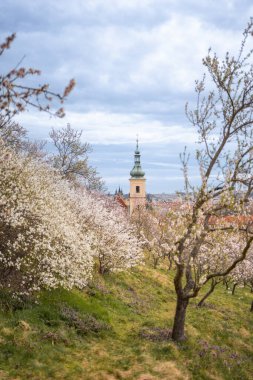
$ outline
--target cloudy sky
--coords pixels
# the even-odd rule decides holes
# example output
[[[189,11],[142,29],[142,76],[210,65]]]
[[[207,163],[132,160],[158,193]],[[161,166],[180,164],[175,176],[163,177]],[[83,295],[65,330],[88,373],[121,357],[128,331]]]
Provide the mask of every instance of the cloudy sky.
[[[69,123],[75,128],[83,130],[83,139],[94,145],[90,160],[104,178],[110,192],[120,185],[127,193],[129,173],[133,165],[133,155],[137,132],[139,136],[142,156],[142,165],[146,173],[148,191],[153,193],[162,192],[168,193],[183,189],[183,180],[178,156],[186,144],[193,153],[197,138],[195,132],[188,123],[184,113],[185,101],[194,102],[194,81],[202,75],[203,69],[201,61],[210,46],[222,57],[227,50],[236,51],[240,44],[242,32],[253,12],[253,3],[249,0],[55,0],[0,0],[0,36],[2,40],[11,33],[16,32],[17,36],[12,48],[3,57],[1,64],[3,71],[12,68],[25,54],[24,65],[42,69],[40,83],[49,82],[56,91],[63,89],[71,77],[76,79],[77,85],[65,105],[66,117],[60,121],[31,110],[18,119],[29,131],[32,138],[47,138],[51,127],[61,127]],[[198,172],[192,160],[190,173],[193,181],[198,181]]]

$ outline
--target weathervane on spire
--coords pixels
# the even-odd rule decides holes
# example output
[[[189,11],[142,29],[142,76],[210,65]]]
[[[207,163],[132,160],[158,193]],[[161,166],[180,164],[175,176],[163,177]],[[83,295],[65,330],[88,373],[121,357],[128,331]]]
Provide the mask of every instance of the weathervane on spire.
[[[136,136],[137,150],[138,148],[138,133]]]

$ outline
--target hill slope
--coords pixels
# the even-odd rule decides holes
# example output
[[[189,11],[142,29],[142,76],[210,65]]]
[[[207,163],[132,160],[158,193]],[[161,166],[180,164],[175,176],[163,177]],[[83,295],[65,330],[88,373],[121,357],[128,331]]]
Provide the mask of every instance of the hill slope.
[[[59,290],[42,294],[37,305],[27,305],[24,309],[0,312],[0,379],[11,380],[78,379],[93,380],[136,379],[140,380],[169,379],[222,379],[245,380],[250,379],[253,372],[253,347],[252,343],[253,317],[249,310],[252,295],[245,289],[238,289],[234,297],[221,286],[208,300],[208,305],[202,309],[196,308],[194,302],[190,305],[187,317],[187,342],[177,345],[168,339],[169,333],[172,323],[175,304],[175,296],[173,290],[172,276],[164,270],[155,270],[145,267],[128,272],[97,278],[85,292]]]

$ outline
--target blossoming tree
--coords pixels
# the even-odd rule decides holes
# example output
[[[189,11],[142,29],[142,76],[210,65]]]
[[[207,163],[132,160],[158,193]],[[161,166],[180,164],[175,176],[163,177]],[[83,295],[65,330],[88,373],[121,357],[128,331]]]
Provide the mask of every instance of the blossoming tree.
[[[56,152],[52,154],[49,160],[52,165],[58,170],[59,170],[63,177],[70,181],[77,186],[85,186],[88,190],[105,191],[105,184],[99,176],[96,169],[89,164],[88,154],[93,150],[90,144],[82,142],[81,138],[82,136],[82,131],[75,130],[68,123],[67,126],[59,130],[52,129],[50,133],[50,137],[56,149]]]
[[[87,191],[84,202],[88,202],[89,204],[85,211],[85,215],[81,218],[85,221],[88,230],[93,232],[92,248],[94,253],[95,263],[100,274],[108,273],[130,268],[141,262],[142,256],[141,241],[136,236],[135,228],[131,224],[128,215],[119,204],[105,196],[98,193],[93,193],[87,194]]]
[[[247,206],[253,187],[253,98],[252,94],[253,84],[253,66],[250,60],[253,51],[246,51],[246,44],[253,32],[253,21],[251,20],[244,32],[241,47],[237,56],[231,56],[228,52],[224,60],[220,60],[211,50],[203,61],[209,75],[208,89],[206,89],[206,78],[196,82],[197,106],[192,110],[186,107],[186,113],[190,122],[198,130],[200,147],[196,157],[199,163],[201,183],[198,187],[191,185],[188,174],[188,164],[186,154],[182,158],[185,176],[185,184],[187,195],[187,201],[191,208],[190,212],[182,214],[182,229],[178,231],[178,235],[174,243],[174,258],[176,265],[176,272],[174,281],[177,298],[177,303],[172,333],[172,337],[176,342],[185,339],[184,329],[186,312],[190,299],[196,297],[203,285],[212,280],[226,276],[241,262],[245,259],[252,245],[253,237],[252,219],[248,213]],[[223,263],[222,267],[212,267],[209,263],[217,253],[220,248],[227,251],[228,256],[231,237],[240,235],[240,245],[235,240],[233,250],[235,255]],[[199,256],[205,255],[209,267],[200,277],[195,270]],[[213,218],[224,221],[224,223],[211,223]],[[232,214],[233,220],[221,218]],[[214,241],[214,246],[209,244]]]

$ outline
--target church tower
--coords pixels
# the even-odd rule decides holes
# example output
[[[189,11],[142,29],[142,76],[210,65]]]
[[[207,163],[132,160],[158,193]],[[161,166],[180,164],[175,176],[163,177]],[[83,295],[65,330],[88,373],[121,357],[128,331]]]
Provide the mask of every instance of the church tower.
[[[131,215],[135,207],[140,206],[145,206],[146,202],[146,179],[144,178],[145,174],[141,167],[139,146],[138,145],[138,137],[136,147],[134,158],[134,166],[130,173],[131,177],[129,180],[130,182],[130,196],[129,200],[130,210],[130,215]]]

